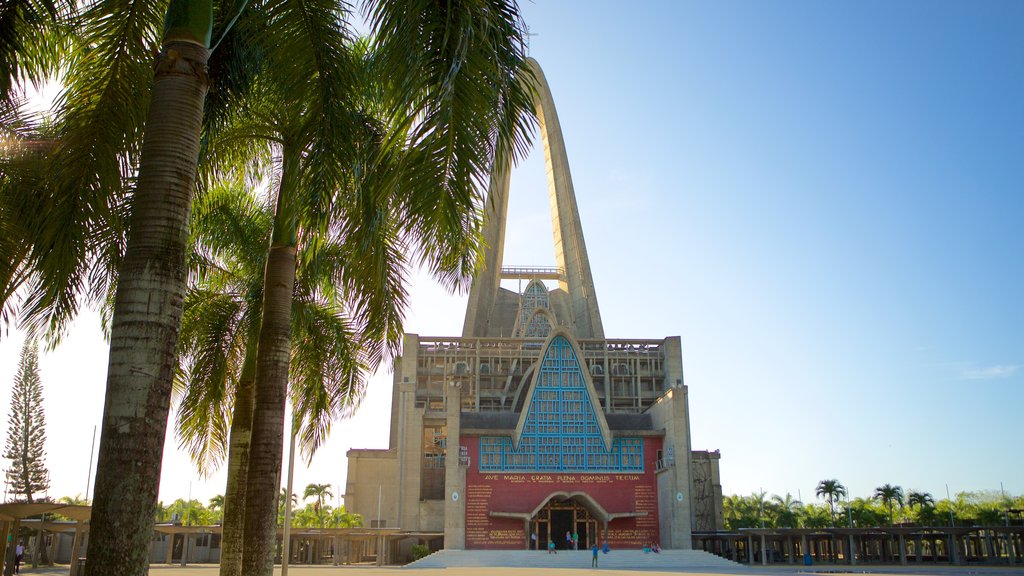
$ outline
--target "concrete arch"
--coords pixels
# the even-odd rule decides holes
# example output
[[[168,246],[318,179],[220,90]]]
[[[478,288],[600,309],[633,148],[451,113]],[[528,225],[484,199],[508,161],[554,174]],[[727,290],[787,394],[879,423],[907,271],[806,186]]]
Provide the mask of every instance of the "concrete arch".
[[[604,339],[604,333],[573,186],[565,144],[550,88],[539,64],[532,58],[527,60],[533,77],[534,103],[545,154],[552,219],[556,265],[565,272],[559,281],[559,288],[568,294],[570,318],[564,319],[578,338]],[[496,304],[499,300],[501,273],[507,215],[511,162],[504,162],[504,172],[492,174],[488,195],[488,210],[484,232],[485,243],[484,268],[473,282],[463,333],[467,337],[501,336]]]

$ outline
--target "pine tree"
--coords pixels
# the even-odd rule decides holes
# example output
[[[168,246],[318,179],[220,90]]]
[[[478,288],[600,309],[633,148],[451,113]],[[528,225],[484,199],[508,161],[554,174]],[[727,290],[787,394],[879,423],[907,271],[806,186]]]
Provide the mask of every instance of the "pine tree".
[[[42,386],[38,369],[38,350],[35,342],[26,341],[22,351],[19,367],[13,386],[8,435],[4,457],[13,461],[6,473],[8,488],[14,499],[19,500],[23,497],[29,503],[34,502],[33,494],[49,490],[49,474],[44,462],[45,454],[45,419],[42,402]]]

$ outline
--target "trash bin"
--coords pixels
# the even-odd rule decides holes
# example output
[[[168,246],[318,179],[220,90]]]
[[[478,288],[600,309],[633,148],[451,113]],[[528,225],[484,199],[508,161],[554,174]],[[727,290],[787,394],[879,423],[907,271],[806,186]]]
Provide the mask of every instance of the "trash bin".
[[[807,566],[811,566],[813,563],[812,557],[809,553],[805,553],[803,559],[804,565]]]

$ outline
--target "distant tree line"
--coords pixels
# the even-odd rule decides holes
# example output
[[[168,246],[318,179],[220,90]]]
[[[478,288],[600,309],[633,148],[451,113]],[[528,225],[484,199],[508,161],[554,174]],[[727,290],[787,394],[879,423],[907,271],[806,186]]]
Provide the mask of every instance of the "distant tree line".
[[[905,524],[940,526],[956,525],[961,526],[984,525],[1021,524],[1020,514],[1024,509],[1024,495],[1013,496],[990,490],[957,493],[954,498],[937,500],[927,492],[912,490],[904,491],[899,485],[885,484],[876,488],[871,497],[850,498],[844,485],[835,479],[826,479],[817,484],[815,495],[826,501],[822,504],[804,503],[787,493],[783,496],[761,492],[748,495],[728,495],[723,497],[724,524],[727,530],[762,527],[771,528],[822,528],[838,526],[871,527]]]
[[[361,527],[363,523],[362,515],[347,512],[344,506],[332,507],[326,502],[332,495],[328,484],[310,484],[305,488],[303,501],[313,499],[302,507],[298,507],[299,500],[297,494],[292,494],[291,499],[293,507],[291,525],[295,528],[340,528]],[[180,498],[167,505],[162,502],[158,503],[155,518],[155,523],[175,523],[187,526],[207,526],[223,524],[224,495],[217,495],[210,499],[205,506],[199,499],[188,500]],[[277,525],[283,525],[286,499],[285,491],[282,490],[278,508]],[[78,495],[74,497],[62,497],[57,501],[66,504],[89,505],[89,501]]]

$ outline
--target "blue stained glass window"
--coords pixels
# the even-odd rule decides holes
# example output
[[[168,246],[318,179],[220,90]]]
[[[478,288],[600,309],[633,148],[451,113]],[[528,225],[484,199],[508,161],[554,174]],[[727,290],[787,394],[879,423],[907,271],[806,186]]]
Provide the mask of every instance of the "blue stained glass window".
[[[579,362],[569,341],[564,336],[556,336],[542,359],[532,399],[529,406],[518,450],[514,449],[510,437],[485,436],[480,438],[480,471],[557,472],[643,472],[643,444],[641,438],[614,438],[610,451],[605,448],[598,421]]]

